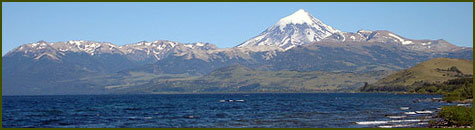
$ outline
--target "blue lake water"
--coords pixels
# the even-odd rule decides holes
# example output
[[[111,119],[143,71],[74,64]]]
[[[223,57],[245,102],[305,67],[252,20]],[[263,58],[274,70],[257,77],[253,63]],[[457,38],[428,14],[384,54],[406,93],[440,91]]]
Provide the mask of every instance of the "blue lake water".
[[[450,104],[430,101],[431,98],[440,98],[440,95],[414,95],[392,94],[344,93],[268,93],[264,94],[181,94],[159,95],[79,95],[57,96],[2,96],[2,128],[21,127],[84,127],[103,128],[107,127],[124,128],[188,127],[206,127],[229,128],[242,127],[303,128],[309,127],[314,128],[350,128],[373,127],[423,127],[427,126],[428,119],[434,116],[439,107]]]

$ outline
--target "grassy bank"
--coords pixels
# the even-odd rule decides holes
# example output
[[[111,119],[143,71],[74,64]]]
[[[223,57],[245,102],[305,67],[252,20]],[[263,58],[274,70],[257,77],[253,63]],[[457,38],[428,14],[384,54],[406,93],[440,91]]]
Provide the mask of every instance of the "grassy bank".
[[[444,120],[440,121],[435,121],[431,122],[432,126],[438,128],[469,128],[473,127],[472,107],[456,106],[443,106],[441,111],[436,115]]]

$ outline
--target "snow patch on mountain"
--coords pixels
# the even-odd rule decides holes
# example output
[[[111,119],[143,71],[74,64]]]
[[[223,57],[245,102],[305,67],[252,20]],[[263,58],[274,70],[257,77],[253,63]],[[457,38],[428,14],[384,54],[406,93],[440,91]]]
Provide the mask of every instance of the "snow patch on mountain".
[[[411,41],[407,40],[405,40],[394,34],[390,33],[388,35],[397,39],[401,42],[401,44],[405,45],[410,44],[415,44]]]
[[[218,48],[215,45],[207,43],[195,43],[183,44],[176,42],[159,40],[151,42],[144,41],[133,44],[129,44],[121,46],[118,46],[111,43],[80,40],[70,40],[72,41],[60,42],[52,42],[50,43],[43,41],[27,44],[22,45],[6,54],[17,52],[21,52],[25,55],[37,60],[45,56],[51,59],[55,60],[59,59],[68,52],[72,52],[76,53],[79,52],[86,53],[92,56],[99,54],[111,54],[130,55],[133,57],[152,57],[159,60],[171,53],[172,53],[172,50],[178,50],[182,52],[190,50],[205,50],[214,49]]]
[[[279,25],[277,26],[281,27],[281,30],[283,30],[282,28],[286,26],[286,25],[291,24],[310,24],[314,23],[314,20],[316,20],[311,18],[313,17],[309,17],[309,13],[302,9],[300,9],[294,13],[293,14],[283,18],[278,21],[276,25]]]
[[[238,47],[261,46],[276,46],[285,50],[291,49],[296,46],[314,42],[319,41],[331,35],[340,31],[333,28],[325,24],[311,15],[306,11],[301,9],[288,16],[281,19],[275,24],[267,29],[263,32],[257,36],[237,46]]]

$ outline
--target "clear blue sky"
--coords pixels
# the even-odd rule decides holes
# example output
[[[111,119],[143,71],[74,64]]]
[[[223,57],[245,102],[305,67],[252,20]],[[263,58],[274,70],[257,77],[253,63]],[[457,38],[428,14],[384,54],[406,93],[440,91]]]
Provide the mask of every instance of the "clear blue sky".
[[[50,42],[74,40],[88,40],[104,42],[110,42],[120,45],[139,42],[139,41],[168,40],[185,43],[198,42],[207,42],[215,44],[222,48],[233,47],[257,35],[276,22],[281,18],[286,16],[301,8],[306,10],[324,23],[342,31],[355,32],[360,29],[379,30],[388,30],[405,37],[413,39],[444,39],[456,45],[473,47],[473,3],[3,3],[2,12],[2,55],[16,47],[22,44],[44,40]]]

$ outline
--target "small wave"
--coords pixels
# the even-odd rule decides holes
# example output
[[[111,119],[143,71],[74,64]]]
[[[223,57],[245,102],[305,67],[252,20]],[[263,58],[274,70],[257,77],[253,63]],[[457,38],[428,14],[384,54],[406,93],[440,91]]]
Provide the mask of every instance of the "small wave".
[[[418,114],[415,112],[404,112],[404,114],[411,115]]]
[[[218,102],[243,102],[246,100],[240,99],[236,100],[221,100]]]
[[[139,117],[133,116],[127,118],[130,120],[135,120],[139,119]]]
[[[409,120],[399,120],[383,121],[368,121],[356,122],[356,124],[363,125],[367,125],[380,124],[395,123],[410,122],[419,122],[423,120],[415,119],[411,119]]]
[[[364,121],[360,122],[355,122],[356,124],[363,125],[379,124],[385,124],[389,122],[387,121]]]
[[[401,110],[406,110],[410,109],[410,107],[400,107]]]
[[[431,111],[416,111],[417,114],[430,114],[434,112]]]
[[[408,116],[387,116],[388,118],[395,119],[406,118]]]
[[[426,125],[430,123],[427,122],[422,122],[418,123],[418,125]]]
[[[407,122],[419,122],[423,120],[415,119],[411,119],[409,120],[392,120],[389,122],[394,123]]]
[[[399,125],[392,125],[380,126],[377,127],[381,128],[394,128],[405,127],[409,127],[413,125],[403,125],[397,124]]]

